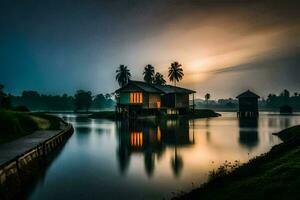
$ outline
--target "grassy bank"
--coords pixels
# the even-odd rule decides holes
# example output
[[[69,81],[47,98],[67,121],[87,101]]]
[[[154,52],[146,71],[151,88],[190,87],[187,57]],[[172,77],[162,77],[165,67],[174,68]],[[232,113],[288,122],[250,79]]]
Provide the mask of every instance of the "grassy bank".
[[[59,129],[61,119],[57,117],[40,113],[18,112],[6,110],[0,110],[0,143],[2,143],[10,141],[31,133],[38,130],[52,130]]]
[[[216,200],[220,199],[224,200],[239,199],[298,199],[300,195],[300,126],[296,126],[285,130],[277,134],[284,142],[273,147],[270,152],[258,157],[239,167],[230,172],[224,171],[224,167],[222,167],[214,173],[209,182],[204,184],[199,188],[181,196],[174,198],[175,199],[212,199]]]
[[[191,111],[188,113],[187,114],[178,116],[179,117],[191,119],[202,118],[216,117],[221,116],[220,114],[208,109],[197,109],[193,112],[194,111]],[[112,120],[116,118],[116,116],[115,111],[100,111],[102,112],[97,112],[93,113],[88,117],[92,118],[105,119],[110,119]],[[160,114],[163,115],[159,117],[166,118],[174,118],[174,116],[170,116],[165,114]],[[145,115],[142,116],[145,117]]]

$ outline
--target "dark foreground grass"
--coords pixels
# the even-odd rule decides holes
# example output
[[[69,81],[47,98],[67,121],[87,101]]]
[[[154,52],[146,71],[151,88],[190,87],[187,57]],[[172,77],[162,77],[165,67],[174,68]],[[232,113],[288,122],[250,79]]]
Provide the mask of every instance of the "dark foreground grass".
[[[31,133],[38,130],[52,130],[59,129],[60,125],[61,119],[57,117],[48,115],[41,113],[30,113],[20,112],[5,110],[0,110],[0,143],[2,143],[10,141]]]
[[[61,124],[61,123],[65,123],[62,119],[56,116],[50,115],[43,113],[30,113],[31,118],[32,117],[35,117],[46,120],[47,121],[48,121],[49,126],[45,128],[47,129],[50,130],[58,130],[60,128]]]
[[[204,184],[199,188],[175,198],[173,199],[211,199],[216,200],[220,199],[224,200],[241,199],[257,200],[264,199],[300,199],[300,126],[296,126],[285,130],[277,134],[284,142],[281,144],[274,146],[270,152],[256,158],[241,166],[236,168],[231,172],[211,178],[209,182]]]

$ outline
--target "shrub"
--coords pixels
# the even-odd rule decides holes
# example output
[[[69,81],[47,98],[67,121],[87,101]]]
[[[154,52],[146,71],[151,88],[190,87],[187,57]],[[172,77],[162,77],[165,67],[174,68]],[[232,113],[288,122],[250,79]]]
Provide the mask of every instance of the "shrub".
[[[0,110],[0,142],[4,142],[21,136],[29,133],[33,132],[38,129],[38,127],[34,120],[29,116],[23,113],[16,112],[4,110]]]
[[[218,169],[210,171],[209,174],[209,180],[213,180],[219,178],[219,177],[223,177],[227,175],[231,172],[236,169],[240,166],[240,162],[238,161],[237,160],[232,163],[227,161],[227,159],[224,164],[219,167]]]
[[[18,106],[12,109],[15,111],[22,112],[29,112],[30,110],[25,106]]]

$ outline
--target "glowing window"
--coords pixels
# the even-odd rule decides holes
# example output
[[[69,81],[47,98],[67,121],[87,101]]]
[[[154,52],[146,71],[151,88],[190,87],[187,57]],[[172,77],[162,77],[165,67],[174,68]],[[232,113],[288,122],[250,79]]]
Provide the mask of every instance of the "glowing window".
[[[159,101],[157,101],[157,108],[160,108],[161,106],[161,102]]]
[[[131,104],[134,100],[133,99],[133,93],[130,93],[130,102]]]
[[[139,93],[139,98],[141,104],[143,101],[143,97],[142,93]]]
[[[141,92],[133,92],[131,93],[130,94],[130,103],[142,103],[143,101],[143,96]]]

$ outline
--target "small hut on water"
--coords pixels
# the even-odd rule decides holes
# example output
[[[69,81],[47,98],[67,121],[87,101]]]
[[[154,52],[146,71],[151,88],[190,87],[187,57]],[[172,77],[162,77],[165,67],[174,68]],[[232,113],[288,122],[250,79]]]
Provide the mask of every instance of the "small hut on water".
[[[237,113],[238,117],[241,118],[253,118],[258,117],[259,114],[258,109],[258,99],[261,97],[256,94],[252,92],[249,90],[247,90],[247,91],[241,94],[236,97],[239,101],[239,110]]]

